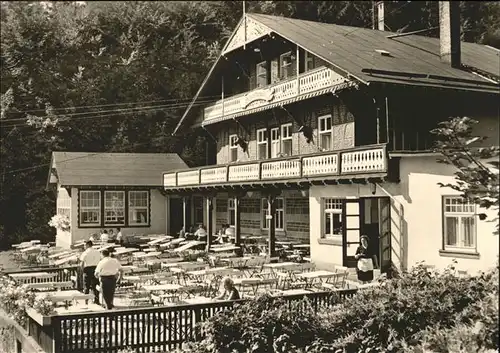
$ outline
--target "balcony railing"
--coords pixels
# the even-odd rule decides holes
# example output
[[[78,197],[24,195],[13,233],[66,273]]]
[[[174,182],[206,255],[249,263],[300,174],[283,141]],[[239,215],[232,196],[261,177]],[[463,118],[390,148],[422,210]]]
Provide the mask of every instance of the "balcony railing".
[[[358,175],[368,176],[372,174],[387,173],[386,145],[372,145],[370,146],[357,147],[347,150],[323,152],[312,155],[295,156],[284,158],[263,160],[204,167],[168,173],[164,173],[164,189],[181,187],[198,186],[208,186],[218,184],[241,184],[246,182],[295,180],[299,181],[311,178],[324,177],[338,178],[344,176],[348,178],[354,178]]]
[[[220,100],[211,105],[207,106],[204,110],[204,120],[205,122],[225,116],[264,106],[273,103],[277,103],[303,94],[307,94],[339,84],[348,80],[327,67],[321,67],[299,75],[299,77],[294,77],[287,80],[276,83],[263,88],[250,91]]]

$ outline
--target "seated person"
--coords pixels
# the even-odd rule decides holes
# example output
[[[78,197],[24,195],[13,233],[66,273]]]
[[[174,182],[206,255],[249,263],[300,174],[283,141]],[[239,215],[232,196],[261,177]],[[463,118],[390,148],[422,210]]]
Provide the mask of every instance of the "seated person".
[[[113,229],[109,229],[108,232],[109,239],[107,240],[110,242],[114,242],[114,241],[116,237],[115,233],[114,235],[114,231]]]
[[[204,226],[200,224],[197,230],[194,234],[194,235],[199,241],[205,239],[206,239],[207,233]]]
[[[115,239],[115,243],[118,244],[122,245],[123,243],[123,234],[120,227],[117,227],[116,229],[117,231]]]
[[[185,238],[186,234],[185,227],[183,226],[181,230],[179,232],[179,238]]]
[[[103,243],[107,243],[109,240],[109,236],[106,229],[102,230],[102,232],[100,236],[100,241]]]
[[[221,229],[219,231],[217,235],[216,243],[217,242],[221,244],[223,244],[224,243],[226,238],[227,238],[226,233],[226,229],[230,226],[226,224],[223,224]]]
[[[225,230],[225,235],[226,235],[228,239],[226,240],[234,240],[235,234],[235,230],[233,226],[231,226],[227,225],[227,228]]]
[[[228,277],[226,277],[223,281],[224,289],[224,293],[216,298],[216,299],[221,300],[239,300],[240,296],[238,290],[235,288],[234,283],[232,279]]]

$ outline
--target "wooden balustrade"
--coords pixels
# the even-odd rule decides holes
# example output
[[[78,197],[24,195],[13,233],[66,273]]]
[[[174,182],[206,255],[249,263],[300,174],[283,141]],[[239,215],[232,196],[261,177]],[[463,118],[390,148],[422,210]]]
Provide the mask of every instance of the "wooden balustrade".
[[[212,119],[216,119],[226,115],[230,115],[266,105],[266,104],[275,103],[289,99],[299,95],[306,94],[330,87],[347,81],[346,78],[325,67],[321,67],[299,75],[298,81],[296,76],[273,84],[269,86],[222,99],[208,106],[204,110],[204,121],[208,121]],[[269,99],[259,99],[248,102],[247,97],[260,92],[269,97]]]
[[[196,324],[204,321],[216,315],[220,311],[231,308],[234,303],[244,303],[246,299],[236,302],[227,301],[202,304],[153,307],[142,307],[100,312],[67,314],[50,316],[50,324],[43,325],[32,317],[28,317],[28,331],[35,341],[48,353],[89,353],[116,352],[122,349],[129,348],[139,351],[168,351],[181,348],[183,343],[203,338],[202,333]],[[316,312],[330,308],[356,293],[356,289],[344,289],[333,292],[315,292],[305,295],[297,295],[283,296],[282,300],[293,310],[302,311],[308,306]],[[302,301],[307,296],[308,302]],[[296,306],[291,303],[302,303]]]
[[[377,145],[375,146],[365,146],[343,151],[324,152],[312,155],[294,156],[286,158],[274,159],[222,166],[206,167],[199,169],[164,174],[164,188],[169,188],[182,186],[233,183],[239,183],[248,181],[294,179],[326,176],[335,176],[363,174],[387,172],[387,161],[385,145]],[[175,179],[177,184],[172,184]]]

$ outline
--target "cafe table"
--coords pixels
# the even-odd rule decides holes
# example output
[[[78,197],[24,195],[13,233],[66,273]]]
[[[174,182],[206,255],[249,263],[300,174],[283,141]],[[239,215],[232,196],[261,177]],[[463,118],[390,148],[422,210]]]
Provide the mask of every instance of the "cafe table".
[[[45,297],[54,302],[64,302],[80,300],[89,300],[94,298],[94,294],[85,294],[79,291],[75,290],[64,290],[62,291],[56,291],[36,293],[36,298],[43,298]]]
[[[143,285],[142,288],[147,291],[149,292],[166,291],[178,291],[180,290],[184,287],[178,284],[169,283],[167,284],[147,285]]]
[[[319,271],[314,271],[302,273],[296,275],[297,277],[305,280],[306,284],[305,288],[309,288],[313,286],[315,281],[321,281],[321,283],[328,282],[328,280],[341,276],[345,276],[346,275],[342,273],[338,273],[322,270],[317,270]]]

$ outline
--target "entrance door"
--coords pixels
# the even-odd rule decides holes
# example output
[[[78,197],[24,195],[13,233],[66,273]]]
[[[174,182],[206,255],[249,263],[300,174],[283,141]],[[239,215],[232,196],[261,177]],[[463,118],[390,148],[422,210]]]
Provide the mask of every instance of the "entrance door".
[[[354,268],[356,267],[357,262],[355,258],[356,251],[359,246],[361,233],[361,224],[360,220],[361,210],[361,204],[359,199],[347,199],[344,201],[343,224],[343,262],[344,266]]]
[[[389,197],[379,198],[379,230],[380,236],[379,240],[380,248],[379,261],[382,274],[383,273],[387,272],[391,267],[391,212],[390,214],[391,202]]]
[[[183,205],[181,198],[176,198],[170,197],[169,214],[168,213],[169,220],[169,225],[168,234],[172,236],[176,236],[182,228],[182,215],[180,218],[179,216],[182,212]]]

